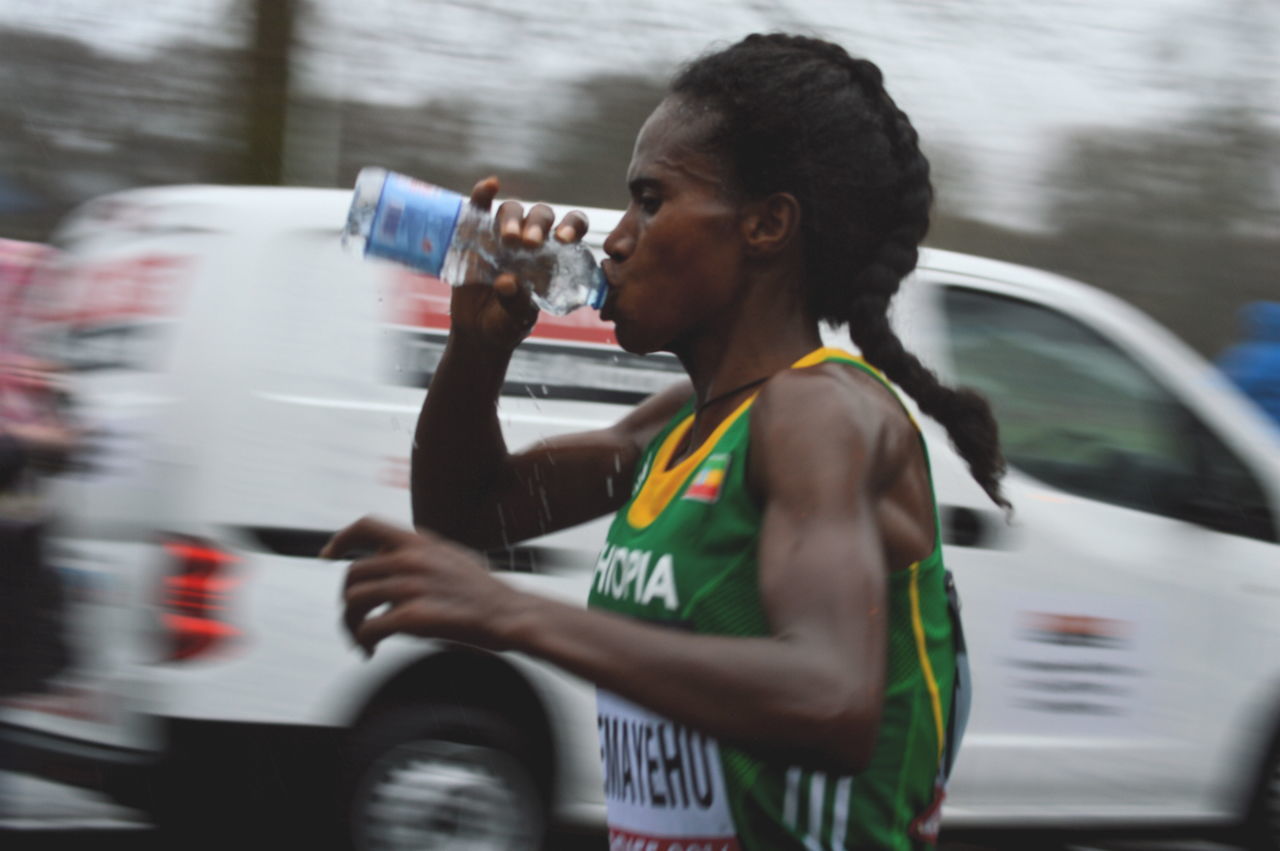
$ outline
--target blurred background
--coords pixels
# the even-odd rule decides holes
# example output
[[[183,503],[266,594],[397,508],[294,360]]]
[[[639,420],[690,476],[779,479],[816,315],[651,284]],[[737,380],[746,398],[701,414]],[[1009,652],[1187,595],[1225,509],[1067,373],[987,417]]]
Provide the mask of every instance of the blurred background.
[[[1238,340],[1237,309],[1249,302],[1280,297],[1280,3],[1275,0],[1061,0],[1052,4],[1007,0],[809,0],[629,0],[625,3],[342,0],[1,0],[0,5],[0,350],[22,281],[65,213],[95,195],[140,186],[194,183],[350,187],[359,168],[375,163],[465,191],[478,177],[498,173],[508,196],[596,207],[623,207],[627,200],[624,176],[635,135],[682,61],[756,31],[787,30],[830,38],[881,65],[893,96],[916,124],[933,164],[938,201],[928,244],[1057,271],[1107,289],[1151,314],[1210,359]],[[40,823],[92,822],[81,847],[102,848],[102,827],[139,826],[134,816],[57,796],[50,785],[19,785],[0,773],[0,792]],[[1046,401],[1036,409],[1041,420],[1059,420],[1052,403],[1082,406],[1070,383],[1031,372]],[[399,423],[392,419],[387,458],[407,466]],[[1008,848],[1051,848],[1014,839]],[[119,847],[140,847],[131,835]]]
[[[5,0],[0,10],[0,237],[42,241],[67,209],[94,195],[131,186],[193,182],[348,186],[361,165],[378,163],[463,190],[486,173],[498,173],[510,195],[606,208],[625,204],[623,177],[634,135],[680,61],[752,31],[786,29],[828,37],[882,65],[892,93],[917,124],[935,168],[939,202],[929,244],[1053,269],[1109,289],[1153,314],[1203,353],[1212,356],[1237,337],[1236,307],[1277,293],[1280,267],[1280,5],[1271,0],[1072,0],[1048,4],[1000,0],[888,0],[791,2],[639,0],[622,4],[470,2],[395,3],[384,0],[188,0],[164,4],[124,0]]]

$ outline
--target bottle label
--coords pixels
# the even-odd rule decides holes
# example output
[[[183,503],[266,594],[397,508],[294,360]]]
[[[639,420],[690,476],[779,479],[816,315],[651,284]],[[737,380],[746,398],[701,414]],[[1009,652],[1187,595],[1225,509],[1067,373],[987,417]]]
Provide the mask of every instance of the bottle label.
[[[366,245],[366,254],[390,259],[438,277],[446,257],[464,199],[456,193],[403,175],[391,173],[387,177],[376,210]]]

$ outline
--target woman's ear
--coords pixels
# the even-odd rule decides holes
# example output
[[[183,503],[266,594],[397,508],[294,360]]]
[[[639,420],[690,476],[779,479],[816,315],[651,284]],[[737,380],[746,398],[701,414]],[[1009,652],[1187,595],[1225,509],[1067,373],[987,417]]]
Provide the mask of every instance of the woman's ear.
[[[742,234],[749,253],[758,256],[776,255],[784,250],[796,240],[800,231],[801,210],[798,200],[790,193],[781,192],[772,194],[763,199],[748,202],[746,212],[742,220]]]

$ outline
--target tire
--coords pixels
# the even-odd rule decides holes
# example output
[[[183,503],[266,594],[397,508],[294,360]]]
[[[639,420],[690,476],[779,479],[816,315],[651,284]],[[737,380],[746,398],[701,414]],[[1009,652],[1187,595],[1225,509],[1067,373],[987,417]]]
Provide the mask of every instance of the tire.
[[[1280,851],[1280,741],[1271,750],[1261,775],[1245,828],[1244,845],[1250,851]]]
[[[534,764],[525,734],[513,722],[487,709],[425,704],[393,704],[374,711],[352,734],[347,762],[348,821],[352,843],[358,851],[499,851],[536,851],[541,847],[547,823],[546,768]]]

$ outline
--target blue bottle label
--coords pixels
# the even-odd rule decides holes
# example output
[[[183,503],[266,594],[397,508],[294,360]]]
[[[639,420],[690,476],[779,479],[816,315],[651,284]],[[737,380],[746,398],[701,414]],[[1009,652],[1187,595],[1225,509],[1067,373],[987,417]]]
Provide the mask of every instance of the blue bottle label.
[[[392,173],[386,177],[365,249],[366,254],[396,261],[429,274],[438,276],[444,263],[464,199],[461,195],[403,175]]]

